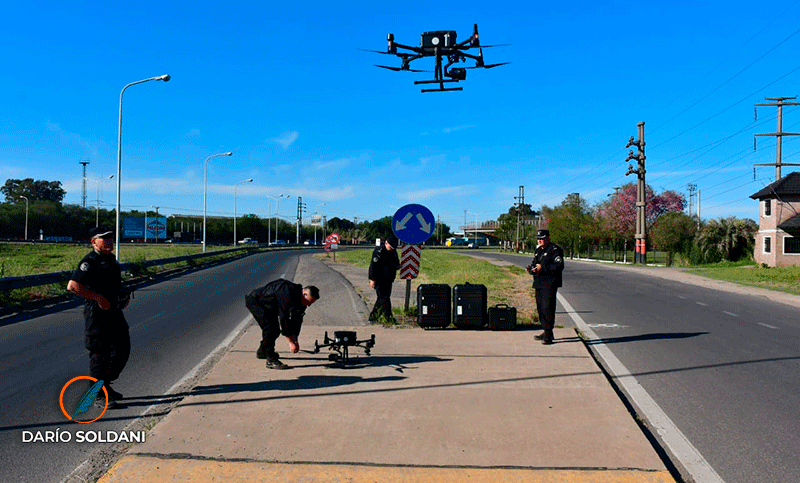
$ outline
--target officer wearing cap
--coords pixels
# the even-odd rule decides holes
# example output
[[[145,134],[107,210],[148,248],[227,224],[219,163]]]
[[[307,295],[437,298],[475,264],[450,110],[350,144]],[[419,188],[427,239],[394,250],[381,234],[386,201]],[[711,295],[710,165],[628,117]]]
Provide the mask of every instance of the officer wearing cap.
[[[564,267],[563,250],[557,245],[550,242],[550,235],[549,230],[537,230],[537,247],[534,252],[534,259],[527,268],[528,273],[533,274],[533,287],[535,291],[535,298],[540,322],[544,330],[541,334],[533,337],[537,340],[541,340],[543,344],[552,344],[554,339],[553,328],[554,330],[557,288],[562,286],[562,274]]]
[[[392,289],[392,284],[396,277],[396,273],[399,268],[399,257],[397,253],[398,241],[397,237],[392,234],[387,237],[382,245],[376,248],[373,252],[369,269],[368,276],[371,288],[375,289],[377,298],[376,302],[369,316],[369,321],[378,321],[382,315],[389,322],[394,323],[390,298]]]
[[[128,306],[130,299],[129,293],[123,286],[120,267],[113,252],[114,247],[113,232],[105,227],[98,227],[90,230],[90,238],[93,250],[82,259],[67,285],[67,290],[87,301],[84,308],[85,330],[85,346],[89,353],[89,374],[98,380],[102,380],[109,396],[109,409],[125,407],[115,401],[121,400],[123,395],[111,388],[111,383],[118,378],[129,358],[131,346],[128,325],[122,310]],[[98,398],[105,406],[105,395],[100,391]]]

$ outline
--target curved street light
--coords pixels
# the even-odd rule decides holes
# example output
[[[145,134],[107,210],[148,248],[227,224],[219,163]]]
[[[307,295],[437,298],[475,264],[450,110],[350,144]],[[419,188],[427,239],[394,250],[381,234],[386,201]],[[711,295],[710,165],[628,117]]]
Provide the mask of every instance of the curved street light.
[[[278,223],[277,218],[280,199],[289,198],[289,195],[279,194],[276,198],[269,195],[265,195],[271,200],[276,199],[276,218],[275,222],[276,228],[276,232],[275,241],[277,241],[278,233]],[[272,241],[270,231],[271,222],[272,216],[271,212],[270,213],[270,219],[268,223],[268,247]],[[271,211],[271,202],[270,203],[270,211]]]
[[[239,184],[253,182],[252,178],[245,180],[235,184],[234,191],[234,228],[233,232],[234,238],[234,247],[236,247],[238,243],[236,234],[237,232],[236,228],[237,224],[237,194],[236,190],[237,190]]]
[[[203,221],[203,231],[202,252],[205,253],[206,251],[206,226],[207,198],[207,171],[208,161],[213,158],[220,156],[232,156],[233,152],[224,152],[226,153],[221,153],[210,156],[205,160],[204,169],[204,198]]]
[[[24,238],[27,242],[28,238],[28,212],[29,200],[26,196],[22,195],[19,195],[20,198],[24,198],[26,202],[25,223]]]
[[[168,75],[162,75],[134,82],[124,86],[120,93],[119,112],[118,137],[118,154],[117,179],[116,208],[115,243],[116,256],[118,263],[120,260],[120,204],[121,180],[121,157],[122,149],[121,145],[122,139],[122,108],[123,94],[128,87],[138,84],[154,80],[158,80],[166,82],[172,78]]]

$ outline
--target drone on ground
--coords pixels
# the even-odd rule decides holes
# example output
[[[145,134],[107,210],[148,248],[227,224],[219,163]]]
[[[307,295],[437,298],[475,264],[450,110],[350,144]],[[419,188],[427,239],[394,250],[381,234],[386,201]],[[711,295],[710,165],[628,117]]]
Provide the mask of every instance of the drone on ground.
[[[329,354],[328,359],[338,364],[343,365],[349,362],[349,347],[360,347],[364,349],[366,355],[369,356],[372,348],[375,344],[375,336],[373,333],[370,339],[359,341],[357,339],[357,333],[354,331],[334,331],[334,339],[330,339],[327,330],[324,335],[324,343],[320,344],[316,340],[313,353],[319,353],[320,349],[327,347],[337,352],[336,354]]]
[[[421,47],[413,47],[394,42],[394,37],[393,33],[388,33],[388,47],[387,51],[360,49],[366,51],[389,55],[395,55],[403,59],[400,67],[380,65],[374,66],[395,71],[426,72],[432,71],[411,69],[410,62],[425,57],[435,57],[436,61],[433,80],[414,81],[415,84],[439,84],[439,88],[429,89],[421,89],[422,93],[464,90],[462,87],[445,88],[444,83],[456,83],[466,79],[467,69],[484,68],[488,69],[507,64],[510,62],[485,64],[482,51],[483,47],[498,47],[508,45],[504,44],[481,46],[479,42],[478,27],[475,23],[473,33],[467,40],[460,43],[456,42],[456,31],[433,31],[421,33]],[[454,64],[467,61],[467,59],[475,60],[475,66],[457,67],[450,68]],[[473,47],[478,49],[477,55],[466,52]],[[443,64],[443,57],[448,61]],[[409,52],[398,51],[398,48]]]

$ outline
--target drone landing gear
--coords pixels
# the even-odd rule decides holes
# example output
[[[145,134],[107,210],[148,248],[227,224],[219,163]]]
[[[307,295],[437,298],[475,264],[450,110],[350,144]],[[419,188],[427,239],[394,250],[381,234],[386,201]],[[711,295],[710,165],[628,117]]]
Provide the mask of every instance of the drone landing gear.
[[[329,354],[328,358],[336,364],[342,366],[350,362],[349,355],[349,347],[360,347],[364,350],[366,355],[369,356],[371,349],[375,344],[375,336],[373,333],[370,339],[359,341],[357,339],[357,335],[355,331],[334,331],[334,339],[330,339],[326,330],[324,337],[324,343],[320,344],[315,340],[315,346],[314,353],[318,353],[321,348],[327,347],[337,352]]]

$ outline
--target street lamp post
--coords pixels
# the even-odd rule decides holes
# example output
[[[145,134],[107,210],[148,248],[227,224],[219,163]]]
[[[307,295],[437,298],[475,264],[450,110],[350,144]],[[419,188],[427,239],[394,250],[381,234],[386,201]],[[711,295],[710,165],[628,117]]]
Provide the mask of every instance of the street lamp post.
[[[475,241],[473,246],[474,248],[478,248],[478,235],[477,237],[478,229],[478,215],[477,213],[467,212],[467,213],[475,215],[475,228],[474,232],[475,236]],[[465,234],[466,232],[466,225],[465,227]]]
[[[159,215],[159,211],[158,213],[159,207],[157,206],[151,205],[151,207],[155,209],[156,215],[155,219],[156,225],[156,230],[155,243],[158,243],[159,237],[159,230],[160,226]],[[145,229],[147,228],[146,226]]]
[[[106,180],[114,178],[113,174],[107,177],[94,180],[90,180],[96,182],[97,189],[96,192],[96,227],[99,226],[99,189],[100,183]],[[84,180],[88,180],[90,178],[84,178]]]
[[[130,86],[154,80],[160,80],[166,82],[170,80],[170,75],[162,75],[134,82],[124,86],[120,93],[119,112],[118,137],[118,154],[117,179],[116,208],[115,243],[116,256],[118,261],[120,260],[120,205],[121,179],[122,127],[122,107],[123,95],[126,89]]]
[[[291,197],[288,195],[280,194],[276,197],[274,197],[267,195],[268,198],[276,200],[276,204],[275,221],[276,230],[275,241],[277,241],[278,237],[278,224],[279,204],[281,199],[287,198]],[[268,223],[268,227],[272,223]],[[269,227],[268,229],[268,235],[269,233]]]
[[[28,215],[29,199],[25,196],[20,194],[20,198],[24,198],[26,202],[25,221],[24,236],[24,238],[27,242],[28,238]]]
[[[272,215],[271,208],[271,204],[272,200],[276,200],[276,214],[277,212],[277,208],[280,199],[289,195],[279,194],[276,198],[270,195],[266,195],[270,200],[269,205],[268,228],[268,245],[273,242],[271,235]],[[277,222],[276,224],[276,240],[277,238]]]
[[[326,205],[326,202],[322,202],[324,203],[315,206],[315,207],[314,215],[318,215],[317,210],[320,206]],[[315,247],[317,242],[316,229],[316,225],[314,225],[314,237]]]
[[[237,224],[237,192],[238,184],[253,182],[253,178],[249,178],[251,179],[244,180],[236,184],[234,190],[234,228],[233,232],[234,238],[234,247],[236,247],[238,243],[236,234],[237,232],[236,228]]]
[[[206,251],[206,234],[207,192],[207,171],[208,161],[214,157],[223,156],[232,156],[233,152],[224,152],[226,153],[221,153],[210,156],[205,160],[204,167],[204,199],[203,222],[203,233],[202,252],[205,253]]]

